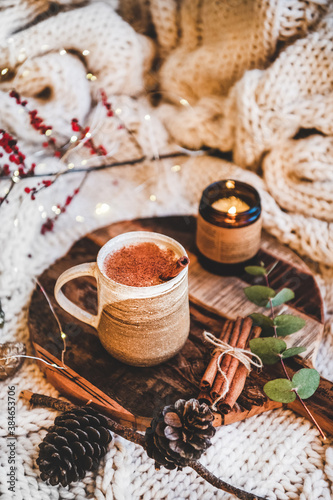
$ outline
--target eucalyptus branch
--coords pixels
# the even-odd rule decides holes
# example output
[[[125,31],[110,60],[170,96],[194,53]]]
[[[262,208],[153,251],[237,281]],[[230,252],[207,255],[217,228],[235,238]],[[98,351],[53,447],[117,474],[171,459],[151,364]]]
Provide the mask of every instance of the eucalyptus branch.
[[[188,465],[190,467],[194,470],[204,479],[215,487],[219,489],[235,495],[241,500],[265,500],[265,498],[259,496],[245,491],[231,485],[218,478],[202,465],[200,462],[192,460]],[[55,398],[35,393],[25,390],[20,393],[20,397],[28,401],[33,406],[45,407],[61,411],[65,411],[79,408],[78,406]],[[139,432],[126,427],[116,422],[109,417],[105,416],[107,420],[109,430],[114,432],[127,440],[139,445],[146,449],[146,445],[145,436]]]
[[[307,407],[303,400],[299,395],[297,391],[295,391],[296,396],[299,401],[302,405],[311,420],[317,428],[319,432],[325,441],[326,437],[318,423],[315,418]],[[283,359],[281,355],[280,356],[280,362],[284,371],[285,374],[289,381],[291,379],[289,375],[285,364]],[[275,314],[272,300],[273,299],[269,298],[269,301],[272,319],[274,320],[275,318]],[[265,276],[267,287],[271,287],[270,286],[268,275],[270,273],[266,273]],[[277,333],[277,329],[276,325],[273,326],[274,330],[274,335],[276,339],[278,337]]]
[[[287,378],[273,380],[264,385],[264,391],[271,400],[289,404],[297,398],[311,420],[317,428],[323,439],[327,439],[317,421],[304,403],[304,399],[309,398],[317,389],[320,379],[319,373],[313,368],[304,368],[300,370],[291,378],[287,370],[284,360],[305,351],[304,347],[294,347],[287,349],[286,343],[279,338],[292,334],[304,327],[305,321],[301,318],[288,314],[275,315],[274,307],[282,304],[294,298],[294,292],[286,287],[277,292],[270,287],[269,275],[275,267],[276,263],[267,271],[262,262],[260,266],[249,266],[244,269],[251,275],[264,277],[266,286],[260,286],[256,285],[245,288],[244,291],[248,299],[259,306],[270,308],[271,318],[259,313],[253,313],[251,316],[255,323],[271,336],[250,340],[250,349],[261,358],[264,364],[273,364],[279,361]],[[271,331],[273,329],[273,337]]]

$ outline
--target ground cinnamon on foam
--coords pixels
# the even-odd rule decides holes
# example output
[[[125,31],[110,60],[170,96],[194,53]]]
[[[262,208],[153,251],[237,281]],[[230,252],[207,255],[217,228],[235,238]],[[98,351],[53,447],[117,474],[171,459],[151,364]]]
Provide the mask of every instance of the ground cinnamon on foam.
[[[159,275],[165,275],[173,269],[177,260],[177,256],[172,249],[163,249],[154,243],[146,242],[126,246],[112,253],[105,259],[104,270],[108,277],[119,283],[130,286],[141,287],[156,285],[164,282]]]

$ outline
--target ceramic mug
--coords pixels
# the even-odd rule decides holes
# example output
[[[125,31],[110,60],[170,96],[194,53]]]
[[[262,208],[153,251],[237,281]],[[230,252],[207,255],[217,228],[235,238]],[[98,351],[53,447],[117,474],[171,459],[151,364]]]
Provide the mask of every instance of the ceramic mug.
[[[60,306],[77,319],[94,327],[103,347],[114,357],[123,362],[135,366],[150,366],[158,364],[174,356],[185,344],[189,331],[188,265],[177,276],[161,284],[144,287],[135,287],[121,284],[108,277],[105,272],[105,260],[111,253],[129,245],[145,242],[152,242],[163,248],[171,249],[175,252],[177,259],[187,254],[182,245],[173,239],[162,234],[142,231],[135,231],[122,234],[108,241],[99,251],[96,262],[86,263],[72,267],[60,275],[55,286],[55,297]],[[65,296],[61,289],[64,284],[71,280],[83,276],[93,276],[97,281],[98,311],[96,315],[91,314],[73,303]]]

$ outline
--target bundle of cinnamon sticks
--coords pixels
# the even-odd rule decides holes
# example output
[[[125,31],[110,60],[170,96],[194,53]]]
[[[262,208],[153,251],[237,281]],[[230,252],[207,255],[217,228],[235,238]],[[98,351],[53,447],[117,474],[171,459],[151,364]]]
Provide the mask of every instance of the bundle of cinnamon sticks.
[[[235,404],[244,387],[248,372],[247,368],[238,359],[227,353],[221,357],[221,351],[216,349],[201,380],[200,387],[201,391],[198,397],[199,401],[204,401],[211,406],[215,401],[219,412],[223,414],[229,413]],[[248,348],[249,341],[253,338],[258,338],[261,332],[261,328],[257,326],[253,327],[251,318],[248,317],[244,318],[238,317],[236,321],[226,320],[223,326],[219,339],[233,347],[243,349]],[[221,400],[221,396],[225,391],[227,384],[225,379],[219,370],[218,364],[228,380],[229,390]]]

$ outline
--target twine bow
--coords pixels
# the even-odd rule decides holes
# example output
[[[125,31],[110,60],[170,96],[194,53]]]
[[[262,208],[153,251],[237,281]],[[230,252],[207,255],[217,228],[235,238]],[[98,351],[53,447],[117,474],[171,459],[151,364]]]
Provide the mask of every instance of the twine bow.
[[[217,338],[212,334],[210,332],[204,331],[203,335],[206,341],[215,347],[213,354],[220,352],[216,362],[218,371],[225,380],[225,388],[222,392],[220,396],[213,401],[212,409],[216,410],[217,409],[216,405],[228,392],[230,388],[230,384],[225,372],[221,368],[221,362],[224,355],[228,354],[236,358],[239,362],[243,364],[249,373],[251,370],[251,365],[261,369],[264,366],[259,356],[243,348],[233,347],[227,343]]]

